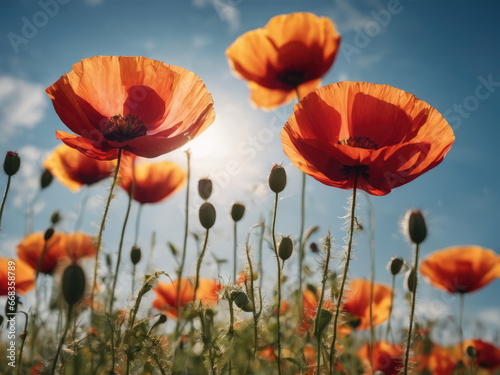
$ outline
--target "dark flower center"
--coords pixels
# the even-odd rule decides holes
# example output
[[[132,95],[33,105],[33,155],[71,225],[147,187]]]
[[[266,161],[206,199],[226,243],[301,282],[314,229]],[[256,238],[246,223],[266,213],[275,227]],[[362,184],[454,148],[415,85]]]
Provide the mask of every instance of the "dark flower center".
[[[297,87],[298,86],[304,82],[304,72],[302,71],[286,71],[284,72],[280,72],[277,77],[279,81],[285,84],[293,87]]]
[[[353,136],[355,137],[350,136],[349,138],[341,140],[338,141],[339,144],[344,145],[348,145],[352,147],[367,149],[377,150],[379,148],[376,142],[375,142],[369,138],[364,136]]]
[[[147,134],[147,129],[143,122],[137,117],[128,113],[125,117],[118,115],[112,116],[104,126],[104,136],[108,141],[124,142]]]

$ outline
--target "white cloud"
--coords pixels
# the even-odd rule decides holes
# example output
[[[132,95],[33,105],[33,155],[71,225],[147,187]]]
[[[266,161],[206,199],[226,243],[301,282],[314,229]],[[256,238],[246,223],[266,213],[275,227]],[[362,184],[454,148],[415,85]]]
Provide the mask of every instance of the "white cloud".
[[[43,117],[46,104],[44,90],[42,85],[30,82],[9,76],[0,76],[0,130],[3,134],[2,139],[5,142],[8,136],[21,128],[33,128]]]
[[[229,26],[231,31],[235,31],[239,28],[241,15],[238,6],[241,2],[241,0],[192,0],[192,4],[197,8],[203,8],[208,5],[212,5],[219,17],[221,21],[227,22]]]

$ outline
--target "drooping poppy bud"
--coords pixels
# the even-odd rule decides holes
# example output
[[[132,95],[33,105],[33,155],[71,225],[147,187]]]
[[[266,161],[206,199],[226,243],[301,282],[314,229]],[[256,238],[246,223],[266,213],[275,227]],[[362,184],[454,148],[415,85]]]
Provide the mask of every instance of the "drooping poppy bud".
[[[282,237],[281,241],[278,248],[278,253],[279,257],[283,260],[285,260],[289,259],[293,252],[293,243],[292,239],[288,236],[286,237]]]
[[[242,310],[246,312],[251,312],[253,308],[253,306],[246,293],[245,293],[241,291],[236,291],[231,294],[231,297],[236,306],[240,308]]]
[[[275,164],[272,169],[269,176],[269,185],[271,190],[275,193],[279,193],[283,191],[286,186],[287,182],[287,178],[285,169],[280,165]]]
[[[53,176],[49,170],[45,169],[42,173],[40,179],[40,183],[41,189],[44,189],[50,185],[53,179]]]
[[[237,222],[243,218],[245,211],[245,206],[241,203],[237,202],[233,204],[231,211],[231,216],[233,220],[233,221]]]
[[[85,291],[86,285],[86,278],[83,269],[77,264],[74,264],[67,266],[63,273],[62,280],[62,289],[63,297],[67,304],[71,306],[78,302],[83,296]]]
[[[135,265],[139,263],[141,259],[142,255],[141,248],[135,245],[134,245],[131,250],[130,256],[131,258],[132,263]]]
[[[209,199],[211,195],[213,186],[211,179],[207,178],[203,178],[199,180],[198,185],[198,192],[201,198],[205,200]]]
[[[7,151],[4,161],[4,171],[8,176],[12,176],[16,174],[18,171],[20,167],[21,160],[18,154],[18,153],[11,151]]]
[[[423,215],[421,211],[417,210],[409,210],[406,215],[405,220],[406,231],[408,236],[413,243],[418,244],[422,243],[425,239],[427,235],[427,230],[425,220]]]
[[[216,218],[216,212],[214,207],[211,203],[207,202],[205,202],[200,206],[199,213],[199,218],[200,222],[204,228],[208,230],[209,229],[214,225]]]

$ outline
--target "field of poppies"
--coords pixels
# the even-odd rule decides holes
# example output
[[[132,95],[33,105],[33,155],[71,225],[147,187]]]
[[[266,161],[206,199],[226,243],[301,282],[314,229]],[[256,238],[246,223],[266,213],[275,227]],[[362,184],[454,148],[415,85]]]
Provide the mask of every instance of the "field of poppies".
[[[350,278],[349,266],[356,261],[375,263],[373,250],[370,259],[353,259],[354,235],[365,229],[357,216],[360,192],[381,197],[441,164],[456,138],[447,120],[431,105],[393,86],[363,82],[340,82],[322,85],[321,79],[333,65],[342,40],[331,20],[307,12],[275,16],[264,27],[243,34],[225,51],[233,73],[247,82],[252,104],[266,111],[296,101],[295,105],[280,134],[284,153],[302,173],[300,232],[286,237],[276,232],[280,199],[287,188],[287,170],[280,164],[269,166],[268,187],[274,198],[271,220],[250,227],[244,244],[245,263],[238,265],[236,230],[247,209],[243,203],[235,202],[230,210],[235,240],[232,279],[201,277],[209,240],[218,215],[211,199],[213,184],[209,178],[192,181],[189,142],[202,134],[215,120],[214,102],[203,81],[196,74],[181,67],[144,57],[94,56],[75,63],[72,69],[45,90],[66,131],[56,131],[61,143],[44,162],[39,189],[49,189],[54,178],[73,192],[99,182],[110,184],[97,233],[59,231],[61,216],[55,211],[46,230],[29,232],[17,245],[17,258],[0,258],[1,338],[0,374],[214,374],[500,374],[500,347],[479,337],[464,339],[463,312],[466,294],[478,291],[500,276],[500,256],[493,250],[473,245],[448,247],[421,259],[420,248],[428,233],[425,214],[410,208],[402,222],[412,251],[412,257],[387,259],[387,270],[392,276],[391,287],[372,279]],[[206,233],[196,240],[199,248],[195,266],[186,264],[187,242],[191,224],[185,215],[183,243],[167,245],[177,266],[174,274],[161,269],[146,275],[136,275],[136,266],[149,255],[139,244],[140,209],[134,224],[129,216],[132,203],[141,205],[161,202],[175,193],[185,195],[186,213],[195,197],[202,200],[197,216]],[[345,245],[343,250],[334,249],[329,231],[318,244],[310,239],[318,227],[304,228],[305,180],[310,177],[328,186],[352,191],[345,218]],[[437,322],[415,320],[416,303],[421,281],[458,298],[455,329],[459,341],[446,347],[436,340]],[[102,250],[109,210],[118,188],[129,196],[116,258]],[[6,184],[0,210],[0,229],[14,176],[23,166],[23,155],[9,150],[3,163]],[[127,299],[117,293],[117,284],[125,263],[132,264],[131,283]],[[398,276],[409,316],[396,320],[393,315]],[[167,161],[149,160],[166,154],[186,146],[186,167]],[[303,262],[306,249],[321,255],[320,273],[311,273]],[[284,269],[285,262],[297,262],[297,281],[291,291]],[[125,233],[132,233],[136,240],[131,249],[124,247]],[[263,268],[264,261],[273,270],[272,289]],[[275,257],[262,260],[262,246],[269,246]],[[257,238],[257,247],[250,243],[250,235]],[[333,266],[333,259],[340,260],[340,268]],[[86,220],[82,211],[78,220]]]

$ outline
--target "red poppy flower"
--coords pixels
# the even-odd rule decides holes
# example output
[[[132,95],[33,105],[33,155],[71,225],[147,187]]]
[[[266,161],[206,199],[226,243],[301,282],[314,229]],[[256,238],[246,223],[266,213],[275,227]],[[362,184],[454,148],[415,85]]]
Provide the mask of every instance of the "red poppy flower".
[[[447,291],[451,293],[469,293],[482,288],[492,281],[500,276],[500,256],[493,251],[479,246],[457,246],[437,251],[431,254],[421,263],[420,272],[431,285],[439,289]]]
[[[397,375],[403,366],[403,347],[398,344],[391,344],[387,342],[381,341],[375,343],[372,348],[373,366],[373,372],[379,371],[380,374],[387,375]],[[363,362],[368,371],[367,373],[372,373],[370,370],[370,357],[369,344],[365,344],[358,352],[358,356]]]
[[[370,318],[369,314],[370,308],[370,281],[361,279],[353,279],[349,285],[349,290],[346,291],[343,307],[344,312],[348,313],[356,323],[355,327],[361,330],[370,329]],[[391,301],[391,296],[392,292],[391,288],[380,284],[373,284],[372,318],[374,326],[380,325],[388,319]]]
[[[251,100],[257,107],[269,109],[288,103],[296,97],[296,89],[302,96],[319,86],[321,77],[329,70],[333,63],[339,47],[340,37],[330,19],[309,13],[294,13],[286,15],[280,15],[272,18],[265,27],[248,32],[239,37],[226,51],[232,69],[240,76],[247,81],[251,92]]]
[[[74,262],[82,258],[95,256],[97,250],[95,245],[95,241],[94,237],[84,233],[80,232],[76,232],[71,234],[64,234],[65,248],[65,252],[64,256],[67,256],[70,260]]]
[[[35,272],[30,266],[23,261],[19,259],[0,258],[0,296],[7,296],[9,291],[9,287],[12,275],[15,275],[15,293],[20,294],[24,294],[34,288],[35,282]]]
[[[164,161],[152,163],[145,163],[135,164],[135,158],[126,158],[126,161],[120,171],[120,186],[130,195],[132,191],[132,184],[133,186],[133,199],[142,204],[159,202],[170,196],[183,187],[186,180],[186,174],[183,169],[174,163],[168,161]],[[135,178],[135,184],[133,184]]]
[[[475,347],[475,355],[474,364],[479,367],[492,370],[500,368],[500,348],[498,348],[494,345],[490,343],[484,341],[480,339],[465,340],[460,347],[465,349],[470,346]]]
[[[45,255],[42,262],[41,261],[39,272],[47,274],[51,274],[57,266],[58,261],[65,253],[65,243],[63,233],[55,232],[47,242],[44,238],[44,233],[37,232],[28,235],[17,245],[17,253],[19,258],[27,263],[33,270],[37,270],[37,268],[45,248]]]
[[[102,161],[91,158],[64,144],[60,144],[44,162],[44,167],[50,171],[53,176],[57,178],[59,182],[73,191],[77,191],[83,185],[91,185],[111,176],[115,164],[110,161]]]
[[[285,125],[281,135],[284,150],[295,166],[324,184],[345,189],[352,189],[356,180],[357,188],[374,195],[386,195],[394,188],[406,184],[439,164],[453,144],[455,138],[452,129],[440,113],[428,104],[405,92],[390,86],[363,82],[341,82],[320,88],[304,97],[294,108],[294,112]]]
[[[430,353],[426,355],[421,355],[416,358],[417,363],[422,366],[417,366],[422,369],[426,369],[430,374],[439,375],[452,375],[454,372],[458,362],[458,360],[454,354],[447,349],[437,345],[433,345],[432,349]]]
[[[200,78],[190,71],[158,61],[142,57],[106,56],[96,56],[82,61],[74,65],[72,71],[64,75],[46,90],[53,103],[55,110],[64,124],[77,135],[57,131],[57,138],[88,156],[100,160],[108,160],[117,159],[118,148],[142,157],[152,158],[177,149],[204,131],[214,120],[213,101]]]
[[[153,307],[163,312],[167,315],[173,318],[177,318],[179,313],[179,309],[184,307],[187,304],[193,301],[194,293],[194,284],[188,279],[181,279],[180,298],[178,298],[178,279],[170,283],[158,283],[156,287],[152,289],[156,294],[157,298],[153,302]],[[218,300],[218,296],[222,286],[214,280],[206,279],[199,280],[199,284],[196,296],[198,301],[208,305],[215,304]]]

